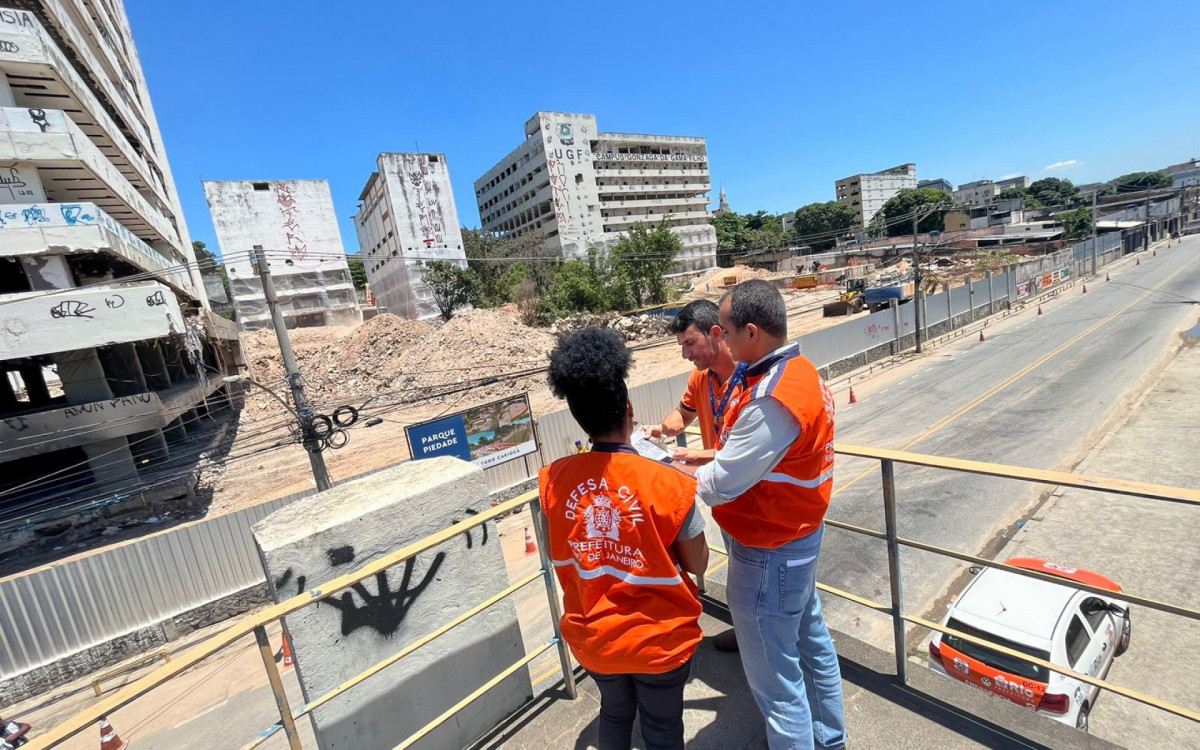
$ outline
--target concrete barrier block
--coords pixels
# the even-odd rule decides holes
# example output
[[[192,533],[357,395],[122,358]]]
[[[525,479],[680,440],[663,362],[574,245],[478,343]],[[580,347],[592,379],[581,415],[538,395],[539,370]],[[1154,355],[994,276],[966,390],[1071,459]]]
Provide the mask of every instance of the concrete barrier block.
[[[255,524],[254,533],[276,602],[313,589],[443,529],[488,505],[488,493],[482,469],[453,457],[440,457],[405,463],[297,501]],[[509,584],[497,530],[490,522],[285,618],[306,702],[314,700],[474,606]],[[514,607],[507,599],[427,645],[313,713],[314,728],[321,750],[371,750],[393,747],[525,654]],[[470,743],[533,696],[528,674],[522,669],[414,746],[421,749],[459,748]]]

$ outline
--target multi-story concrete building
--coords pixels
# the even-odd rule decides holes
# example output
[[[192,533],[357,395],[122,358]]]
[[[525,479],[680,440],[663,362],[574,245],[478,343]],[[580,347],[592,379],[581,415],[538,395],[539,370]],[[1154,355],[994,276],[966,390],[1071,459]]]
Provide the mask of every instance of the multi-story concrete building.
[[[108,504],[152,486],[170,492],[168,478],[196,459],[194,424],[214,406],[228,403],[222,378],[240,358],[236,326],[211,313],[126,15],[120,0],[46,0],[35,2],[0,1],[0,518],[11,523]]]
[[[860,174],[836,181],[836,199],[840,202],[850,205],[855,212],[857,226],[864,230],[875,215],[887,201],[903,189],[913,189],[917,188],[916,166],[912,162],[874,173]]]
[[[936,179],[919,181],[917,185],[918,189],[933,189],[948,193],[953,193],[955,188],[953,184],[941,177]]]
[[[285,321],[289,328],[361,323],[362,317],[347,262],[327,180],[291,180],[287,181],[207,181],[203,183],[241,331],[272,327],[272,322],[258,273],[250,259],[255,245],[264,249]]]
[[[539,232],[549,247],[566,259],[584,258],[592,248],[608,249],[638,222],[651,227],[665,222],[683,243],[674,269],[680,273],[710,268],[716,265],[716,232],[709,222],[708,204],[711,187],[705,138],[599,132],[594,115],[539,111],[525,123],[525,141],[473,184],[483,229],[499,233]]]
[[[985,179],[962,184],[952,193],[955,205],[984,205],[990,203],[1000,191],[993,180]]]
[[[1024,189],[1029,187],[1032,181],[1027,177],[1022,175],[1018,175],[1014,177],[997,180],[995,183],[998,193],[1011,188],[1020,188]]]
[[[363,261],[377,303],[392,313],[409,318],[428,318],[439,314],[431,290],[422,281],[428,260],[447,260],[465,267],[465,252],[445,154],[423,153],[381,153],[377,160],[377,171],[371,175],[359,197],[360,203],[354,219]]]

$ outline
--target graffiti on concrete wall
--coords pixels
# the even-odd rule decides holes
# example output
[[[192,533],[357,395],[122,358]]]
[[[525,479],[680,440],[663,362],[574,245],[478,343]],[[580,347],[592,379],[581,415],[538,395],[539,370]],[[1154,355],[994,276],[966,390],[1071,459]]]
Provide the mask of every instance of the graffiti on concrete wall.
[[[6,190],[13,201],[22,198],[35,198],[35,192],[29,186],[17,165],[15,163],[8,165],[0,166],[0,190]]]
[[[400,630],[413,606],[434,582],[447,557],[447,552],[440,551],[418,572],[420,556],[407,559],[399,568],[399,581],[395,582],[390,570],[377,573],[373,576],[373,591],[366,581],[360,581],[340,593],[322,600],[340,614],[339,630],[343,637],[364,628],[371,630],[385,638],[393,637]],[[307,590],[308,577],[289,568],[274,580],[275,591],[281,596],[299,595]],[[351,567],[357,559],[353,545],[341,545],[324,550],[331,569]],[[467,550],[474,549],[476,544],[472,531],[481,531],[480,547],[489,543],[488,523],[483,523],[476,529],[464,532]],[[467,508],[466,515],[477,515],[478,511]],[[462,519],[454,518],[455,523]]]
[[[285,244],[292,257],[297,260],[303,260],[308,256],[308,250],[304,235],[296,216],[298,212],[295,199],[289,185],[283,182],[275,182],[274,189],[277,204],[284,220],[282,225],[282,229],[285,235]]]
[[[438,192],[431,174],[431,168],[427,156],[420,154],[403,154],[403,177],[412,191],[412,204],[417,212],[418,231],[422,238],[428,244],[444,245],[446,226],[442,207],[438,197]]]

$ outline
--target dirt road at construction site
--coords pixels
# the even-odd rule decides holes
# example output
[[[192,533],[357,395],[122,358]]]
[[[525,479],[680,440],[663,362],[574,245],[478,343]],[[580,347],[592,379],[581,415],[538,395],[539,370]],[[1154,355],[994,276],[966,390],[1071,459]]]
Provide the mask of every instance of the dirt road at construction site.
[[[565,408],[548,390],[543,369],[556,337],[549,329],[524,326],[513,307],[463,311],[448,322],[407,320],[383,314],[359,326],[295,329],[290,334],[309,397],[319,412],[328,414],[341,404],[361,408],[362,419],[347,431],[349,442],[343,449],[325,451],[325,460],[334,479],[360,474],[410,458],[404,430],[409,425],[527,391],[536,417]],[[290,416],[265,393],[248,389],[236,436],[225,460],[206,465],[200,481],[214,490],[209,515],[222,514],[314,487],[306,454],[289,436]],[[636,351],[629,384],[638,385],[686,372],[691,368],[660,321],[657,325],[634,325],[629,343]],[[272,330],[243,333],[244,347],[256,380],[280,393],[287,393],[281,356]],[[844,318],[822,318],[821,306],[838,295],[836,289],[784,292],[791,314],[788,325],[793,336],[843,322]],[[742,279],[767,277],[765,272],[740,267],[720,270],[710,277],[700,279],[684,300],[703,298],[718,300],[725,290],[720,284],[727,275]],[[382,422],[366,427],[367,417],[378,417]]]

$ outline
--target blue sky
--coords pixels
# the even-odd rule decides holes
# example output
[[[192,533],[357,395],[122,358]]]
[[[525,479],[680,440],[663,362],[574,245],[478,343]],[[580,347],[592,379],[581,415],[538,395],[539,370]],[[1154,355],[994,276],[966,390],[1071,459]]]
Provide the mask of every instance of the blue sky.
[[[462,224],[479,225],[471,183],[523,140],[523,122],[538,109],[594,113],[602,130],[706,136],[715,200],[723,185],[735,210],[780,212],[833,197],[835,179],[914,160],[920,179],[943,177],[955,183],[1022,173],[1031,177],[1060,176],[1084,183],[1200,157],[1200,121],[1191,38],[1200,27],[1200,2],[1058,1],[975,5],[959,2],[637,2],[518,4],[495,2],[317,2],[309,0],[125,0],[191,234],[217,249],[200,179],[329,179],[347,252],[358,250],[351,217],[380,151],[446,152]]]

